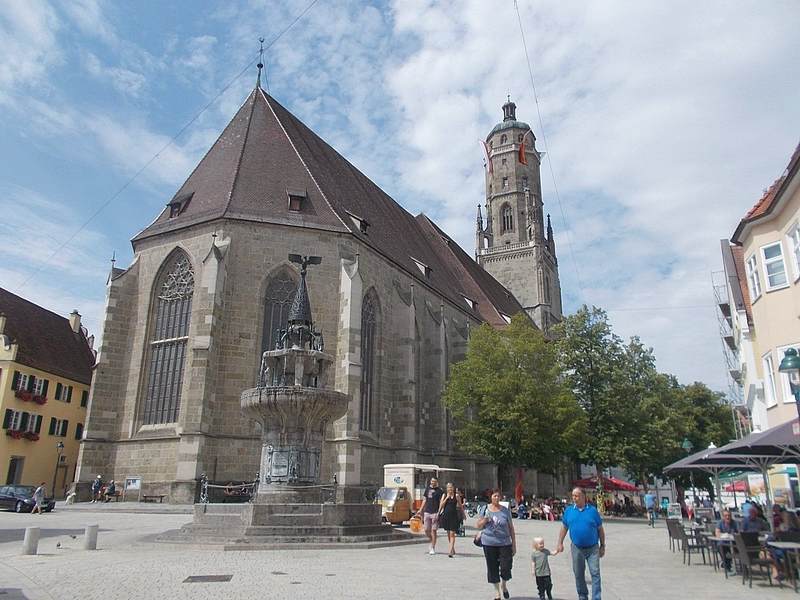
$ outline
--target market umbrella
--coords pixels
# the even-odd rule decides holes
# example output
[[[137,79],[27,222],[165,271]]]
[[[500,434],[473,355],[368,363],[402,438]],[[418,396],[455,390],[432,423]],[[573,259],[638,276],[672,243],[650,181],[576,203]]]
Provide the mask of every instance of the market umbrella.
[[[729,455],[723,456],[718,456],[718,448],[712,446],[690,455],[671,464],[664,468],[665,473],[680,471],[699,471],[708,473],[714,478],[716,497],[721,502],[720,474],[733,470],[744,471],[758,471],[756,467],[750,464],[743,458]]]
[[[713,458],[720,460],[730,458],[743,461],[759,470],[764,480],[765,490],[768,505],[772,505],[771,491],[769,483],[768,469],[773,465],[788,462],[800,462],[800,426],[797,420],[793,420],[761,432],[756,432],[717,449]]]

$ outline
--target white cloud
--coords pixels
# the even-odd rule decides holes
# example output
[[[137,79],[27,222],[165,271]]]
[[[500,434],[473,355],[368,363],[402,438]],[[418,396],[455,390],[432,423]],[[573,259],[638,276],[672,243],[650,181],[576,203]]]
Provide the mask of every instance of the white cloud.
[[[136,97],[140,94],[146,83],[146,79],[144,75],[121,67],[111,67],[104,65],[96,55],[90,52],[84,56],[84,63],[87,70],[95,79],[108,81],[118,92]]]
[[[0,99],[0,103],[8,102],[10,97],[21,87],[28,87],[40,82],[51,66],[60,62],[60,49],[56,41],[56,33],[60,26],[59,21],[50,6],[42,0],[7,0],[0,11]]]
[[[785,165],[800,131],[800,90],[790,77],[800,56],[794,3],[772,3],[768,12],[757,4],[719,4],[673,3],[661,6],[629,2],[561,3],[520,2],[520,6],[555,173],[569,221],[565,232],[546,163],[542,173],[545,207],[553,217],[566,296],[615,309],[610,316],[621,335],[639,334],[655,348],[660,368],[676,373],[684,381],[699,379],[722,387],[724,375],[711,293],[710,271],[720,268],[719,239],[728,236],[740,217]],[[387,79],[402,120],[399,143],[414,150],[400,162],[400,178],[414,191],[438,204],[438,216],[468,251],[473,243],[474,204],[482,197],[483,182],[477,141],[500,119],[500,105],[509,91],[518,105],[517,116],[533,125],[539,150],[544,149],[514,7],[472,0],[451,5],[403,0],[393,3],[396,31],[415,36],[418,46],[404,61],[388,69]],[[569,236],[584,289],[580,294],[568,244]],[[705,305],[709,307],[672,310],[664,307]]]

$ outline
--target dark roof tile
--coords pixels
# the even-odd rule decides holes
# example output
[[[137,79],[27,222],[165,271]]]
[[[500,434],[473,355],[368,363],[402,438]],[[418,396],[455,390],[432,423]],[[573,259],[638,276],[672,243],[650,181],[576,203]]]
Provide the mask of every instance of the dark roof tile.
[[[0,311],[6,318],[4,334],[19,345],[15,362],[90,386],[95,358],[83,332],[74,333],[68,319],[41,307],[0,287]]]

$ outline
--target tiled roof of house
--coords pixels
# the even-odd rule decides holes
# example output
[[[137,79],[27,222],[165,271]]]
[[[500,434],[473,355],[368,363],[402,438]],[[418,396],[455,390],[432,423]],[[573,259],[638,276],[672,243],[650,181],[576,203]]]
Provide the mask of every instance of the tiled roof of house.
[[[784,172],[762,195],[759,199],[739,223],[731,239],[735,243],[739,243],[739,237],[745,226],[749,223],[771,212],[779,199],[789,180],[796,175],[800,164],[800,143],[794,151]]]
[[[314,228],[351,234],[466,311],[464,296],[477,296],[479,316],[491,322],[497,322],[497,314],[488,319],[481,307],[481,301],[495,305],[495,310],[487,309],[486,315],[502,312],[512,315],[522,309],[518,303],[507,299],[507,291],[468,257],[469,268],[462,263],[461,251],[445,251],[440,235],[431,235],[431,223],[426,219],[415,218],[329,145],[258,86],[248,97],[235,116],[159,217],[133,239],[134,243],[151,236],[222,218],[236,219]],[[289,194],[303,196],[300,212],[289,209]],[[419,262],[428,267],[427,273],[422,272]]]
[[[0,312],[7,318],[3,333],[14,343],[19,344],[15,362],[88,385],[91,383],[92,373],[95,358],[83,331],[74,332],[68,319],[41,307],[0,287]]]

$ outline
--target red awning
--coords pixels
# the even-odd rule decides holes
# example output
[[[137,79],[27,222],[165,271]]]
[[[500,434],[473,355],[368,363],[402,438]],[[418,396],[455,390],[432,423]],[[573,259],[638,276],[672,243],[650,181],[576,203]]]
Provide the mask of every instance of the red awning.
[[[635,485],[614,477],[602,477],[602,486],[605,491],[623,491],[634,492],[639,490]],[[575,486],[588,489],[593,489],[597,488],[598,482],[596,475],[592,477],[578,480],[572,483]]]
[[[738,480],[734,482],[726,484],[723,489],[727,492],[734,492],[732,491],[748,493],[748,486],[747,481],[743,480]]]

